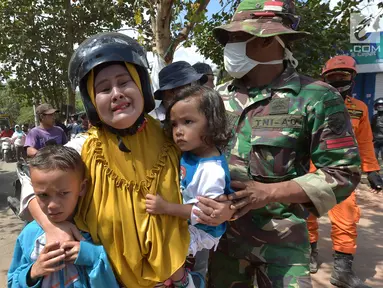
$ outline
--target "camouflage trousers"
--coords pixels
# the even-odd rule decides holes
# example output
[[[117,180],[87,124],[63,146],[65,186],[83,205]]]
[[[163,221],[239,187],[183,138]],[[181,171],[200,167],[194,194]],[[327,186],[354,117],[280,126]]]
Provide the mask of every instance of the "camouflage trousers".
[[[208,288],[218,288],[222,287],[229,288],[310,288],[312,287],[310,274],[308,265],[280,266],[272,264],[254,265],[247,260],[233,258],[224,254],[224,253],[217,251],[211,257],[208,275]]]
[[[285,212],[282,217],[270,219],[270,217],[248,213],[237,221],[229,222],[226,233],[221,239],[217,251],[211,254],[208,276],[209,288],[312,288],[309,270],[310,247],[305,219],[292,213]]]

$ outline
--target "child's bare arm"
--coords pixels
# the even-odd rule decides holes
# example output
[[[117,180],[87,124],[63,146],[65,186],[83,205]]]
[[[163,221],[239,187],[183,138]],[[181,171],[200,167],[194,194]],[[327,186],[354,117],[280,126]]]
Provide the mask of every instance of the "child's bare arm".
[[[193,205],[191,204],[182,204],[170,203],[164,200],[161,196],[148,194],[146,197],[146,211],[151,214],[165,214],[167,215],[179,217],[185,219],[190,219],[190,217]]]

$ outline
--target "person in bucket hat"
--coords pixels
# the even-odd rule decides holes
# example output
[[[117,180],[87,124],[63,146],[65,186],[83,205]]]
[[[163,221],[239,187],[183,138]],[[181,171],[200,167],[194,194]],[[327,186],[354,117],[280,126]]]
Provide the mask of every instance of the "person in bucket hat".
[[[228,119],[233,128],[234,136],[227,150],[227,155],[234,194],[214,199],[201,198],[195,213],[202,224],[217,225],[228,220],[225,212],[228,207],[236,211],[216,252],[212,255],[209,270],[209,287],[312,287],[309,270],[310,246],[306,224],[307,210],[319,217],[350,195],[360,180],[358,151],[349,116],[344,103],[338,91],[326,83],[298,74],[295,68],[298,64],[289,48],[289,43],[308,35],[298,30],[299,18],[295,13],[294,1],[284,1],[244,0],[239,5],[230,23],[213,29],[213,34],[224,47],[224,67],[234,80],[217,87],[224,101]],[[309,173],[310,158],[318,169],[315,173]]]
[[[202,86],[208,79],[206,75],[197,72],[190,64],[185,61],[178,61],[172,63],[161,70],[159,74],[159,84],[160,88],[154,92],[154,96],[156,100],[161,100],[162,102],[159,107],[152,111],[149,115],[163,122],[166,116],[166,110],[170,101],[181,89],[194,83],[200,83]]]
[[[198,73],[204,74],[206,75],[208,79],[206,83],[200,85],[204,85],[213,89],[214,89],[215,86],[214,81],[214,76],[213,71],[210,65],[206,63],[204,63],[198,62],[192,66],[197,72]]]

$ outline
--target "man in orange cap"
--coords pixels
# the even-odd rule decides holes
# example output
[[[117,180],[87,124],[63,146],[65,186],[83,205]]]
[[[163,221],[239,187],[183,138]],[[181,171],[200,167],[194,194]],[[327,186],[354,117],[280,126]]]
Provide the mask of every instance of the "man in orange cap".
[[[373,137],[369,120],[367,106],[361,101],[351,97],[351,95],[354,79],[357,73],[355,60],[349,56],[336,56],[327,61],[323,69],[322,74],[324,81],[331,85],[339,91],[343,98],[346,106],[350,115],[353,128],[359,148],[361,160],[361,167],[364,173],[368,173],[368,179],[373,189],[381,189],[383,185],[379,172],[380,168],[374,153]],[[352,270],[353,256],[356,251],[356,243],[357,233],[356,224],[359,220],[360,216],[360,210],[356,203],[355,191],[346,200],[337,205],[328,212],[332,225],[332,230],[331,235],[333,243],[334,257],[334,268],[330,280],[331,284],[340,287],[352,287],[363,288],[368,287],[355,274]],[[312,248],[310,266],[310,273],[316,273],[318,269],[317,261],[318,253],[317,245],[318,237],[318,227],[317,218],[311,213],[307,221],[309,231],[310,241]],[[309,172],[314,172],[316,169],[313,164]]]

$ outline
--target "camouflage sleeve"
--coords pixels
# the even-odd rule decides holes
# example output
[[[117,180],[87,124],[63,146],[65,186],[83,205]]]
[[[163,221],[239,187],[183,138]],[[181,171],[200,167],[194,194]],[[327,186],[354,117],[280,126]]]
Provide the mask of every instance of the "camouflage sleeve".
[[[360,181],[360,174],[359,167],[360,161],[359,154],[349,115],[343,101],[338,94],[328,89],[319,99],[312,98],[311,102],[306,109],[306,120],[307,130],[311,143],[311,159],[313,163],[318,169],[315,173],[309,173],[305,175],[294,179],[305,191],[312,202],[307,207],[310,211],[318,216],[323,215],[335,205],[348,197]]]

